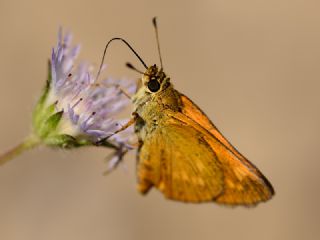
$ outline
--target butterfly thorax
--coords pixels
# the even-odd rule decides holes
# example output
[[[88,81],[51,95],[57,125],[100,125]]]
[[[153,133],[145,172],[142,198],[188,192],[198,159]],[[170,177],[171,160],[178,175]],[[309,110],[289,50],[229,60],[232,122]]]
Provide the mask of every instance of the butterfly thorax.
[[[151,131],[164,121],[166,121],[167,114],[168,110],[175,111],[179,111],[180,106],[180,102],[179,93],[175,90],[170,82],[170,78],[166,76],[162,69],[158,70],[158,68],[154,65],[150,67],[142,77],[141,81],[142,85],[132,99],[134,106],[134,112],[141,118],[139,124],[136,124],[140,126],[146,125],[147,129]]]

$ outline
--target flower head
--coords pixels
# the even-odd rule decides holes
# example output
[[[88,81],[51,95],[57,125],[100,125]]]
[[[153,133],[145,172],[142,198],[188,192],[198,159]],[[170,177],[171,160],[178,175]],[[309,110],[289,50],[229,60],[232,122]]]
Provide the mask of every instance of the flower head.
[[[48,79],[44,91],[37,104],[33,114],[33,127],[32,142],[56,147],[71,148],[83,146],[93,145],[97,142],[109,136],[121,127],[121,125],[127,120],[118,118],[119,113],[130,104],[130,100],[123,93],[123,91],[133,94],[137,86],[134,81],[122,80],[116,80],[109,78],[98,81],[94,75],[92,65],[85,62],[76,65],[75,62],[80,50],[80,45],[72,46],[72,36],[69,32],[63,36],[61,29],[58,35],[58,42],[56,47],[52,49],[51,61],[49,61],[49,70]],[[121,133],[114,135],[103,142],[102,146],[114,148],[120,157],[125,150],[124,148],[133,131],[129,128]]]
[[[68,138],[72,137],[77,141],[64,142],[64,147],[72,147],[85,144],[90,144],[108,136],[117,130],[123,121],[117,118],[120,111],[127,107],[130,102],[128,98],[122,93],[122,88],[130,93],[134,93],[136,87],[134,81],[120,80],[116,81],[110,78],[102,80],[98,83],[93,74],[91,65],[87,63],[82,63],[77,66],[74,63],[81,47],[71,45],[72,35],[68,33],[63,37],[60,29],[57,46],[52,50],[51,65],[51,78],[44,96],[39,102],[41,110],[35,111],[35,119],[39,119],[35,123],[35,129],[42,138],[44,134],[44,139],[49,144],[57,144],[61,138],[61,135]],[[58,123],[54,124],[54,129],[48,129],[48,126],[38,126],[38,122],[43,125],[49,122],[43,120],[43,111],[46,118],[58,115],[55,119],[59,118]],[[121,143],[127,140],[120,135],[109,140],[115,143]],[[52,108],[47,115],[46,113],[47,108]],[[47,131],[51,135],[49,138]],[[41,117],[37,118],[38,114]],[[49,124],[50,128],[53,126]]]

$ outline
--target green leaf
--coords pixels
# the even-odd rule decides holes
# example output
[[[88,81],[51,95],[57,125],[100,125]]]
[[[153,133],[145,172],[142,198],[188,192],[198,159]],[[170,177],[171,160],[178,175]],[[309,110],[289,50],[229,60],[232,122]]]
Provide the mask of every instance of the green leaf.
[[[42,124],[41,125],[38,131],[38,133],[41,138],[45,138],[49,135],[52,135],[56,129],[60,121],[63,114],[63,111],[60,111],[53,114],[49,117],[48,118],[44,118],[44,123]],[[48,111],[51,111],[53,109],[48,109]]]
[[[55,147],[59,147],[68,149],[70,148],[81,147],[79,146],[89,145],[89,142],[84,143],[80,143],[73,137],[69,135],[65,134],[59,134],[61,135],[57,135],[51,136],[45,139],[45,143],[48,145]]]

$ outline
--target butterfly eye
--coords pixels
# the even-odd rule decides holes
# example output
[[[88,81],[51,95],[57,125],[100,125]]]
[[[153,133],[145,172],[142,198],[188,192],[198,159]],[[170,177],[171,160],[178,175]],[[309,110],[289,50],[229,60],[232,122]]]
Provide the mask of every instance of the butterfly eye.
[[[160,89],[160,85],[158,81],[156,80],[150,80],[148,83],[148,87],[151,92],[156,92]]]

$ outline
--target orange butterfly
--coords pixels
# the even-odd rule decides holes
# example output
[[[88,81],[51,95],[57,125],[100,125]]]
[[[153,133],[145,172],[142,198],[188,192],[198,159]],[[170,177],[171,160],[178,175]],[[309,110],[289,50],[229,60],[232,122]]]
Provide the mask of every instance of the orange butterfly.
[[[138,189],[141,193],[145,194],[154,186],[164,194],[166,198],[186,202],[204,202],[213,201],[219,203],[231,205],[254,205],[260,202],[269,200],[274,194],[273,187],[260,171],[232,146],[196,104],[187,97],[174,89],[169,77],[163,71],[156,22],[155,18],[153,22],[155,27],[161,64],[160,70],[156,65],[148,67],[139,56],[125,40],[116,38],[125,42],[141,61],[147,70],[143,73],[127,63],[127,66],[143,74],[141,80],[141,86],[132,99],[134,106],[134,119],[127,124],[124,128],[135,122],[135,131],[139,140],[139,145],[137,167]]]

